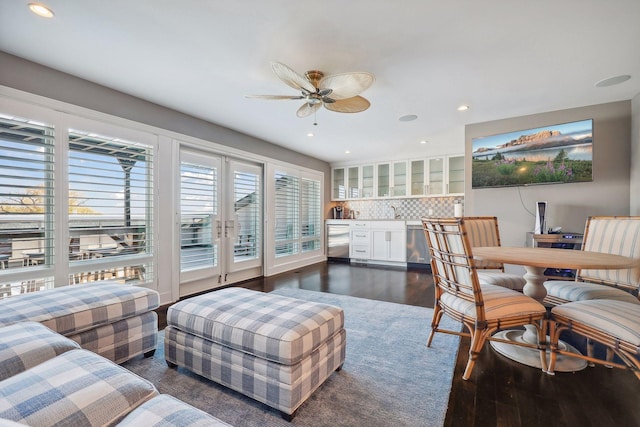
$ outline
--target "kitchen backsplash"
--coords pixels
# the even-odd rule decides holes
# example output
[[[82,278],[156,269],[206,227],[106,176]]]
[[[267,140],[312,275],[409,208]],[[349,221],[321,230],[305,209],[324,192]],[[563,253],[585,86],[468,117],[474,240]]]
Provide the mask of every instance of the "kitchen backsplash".
[[[389,219],[394,218],[394,206],[395,208],[395,213],[399,219],[410,220],[417,220],[425,216],[436,216],[449,217],[454,216],[454,206],[457,202],[462,205],[462,212],[464,212],[464,196],[449,196],[445,197],[414,198],[400,199],[370,200],[353,200],[337,203],[331,206],[344,206],[347,215],[352,211],[354,211],[356,219]],[[328,212],[328,218],[331,218],[331,212]]]

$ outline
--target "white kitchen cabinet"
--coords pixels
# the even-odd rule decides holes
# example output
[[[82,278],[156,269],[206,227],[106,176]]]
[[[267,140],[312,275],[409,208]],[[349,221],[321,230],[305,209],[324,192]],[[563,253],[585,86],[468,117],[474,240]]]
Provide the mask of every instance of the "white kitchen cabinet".
[[[366,221],[358,221],[350,223],[350,258],[354,259],[363,260],[370,259],[370,249],[371,245],[370,230],[370,222]]]
[[[464,155],[459,155],[457,156],[448,156],[447,161],[447,194],[464,194]]]
[[[332,200],[345,200],[347,196],[346,185],[346,168],[342,167],[332,169],[332,191],[331,196]]]
[[[406,229],[404,221],[375,221],[371,223],[371,228],[370,232],[371,238],[370,259],[377,261],[406,262]]]
[[[407,161],[397,161],[395,162],[377,164],[377,197],[402,197],[407,196],[407,180],[408,176],[407,165]]]

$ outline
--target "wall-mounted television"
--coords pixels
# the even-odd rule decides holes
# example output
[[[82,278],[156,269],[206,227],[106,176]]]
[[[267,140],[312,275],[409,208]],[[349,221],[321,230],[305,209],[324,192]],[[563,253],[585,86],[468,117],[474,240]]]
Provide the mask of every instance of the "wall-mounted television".
[[[472,189],[480,188],[592,181],[593,133],[593,119],[553,125],[472,139]]]

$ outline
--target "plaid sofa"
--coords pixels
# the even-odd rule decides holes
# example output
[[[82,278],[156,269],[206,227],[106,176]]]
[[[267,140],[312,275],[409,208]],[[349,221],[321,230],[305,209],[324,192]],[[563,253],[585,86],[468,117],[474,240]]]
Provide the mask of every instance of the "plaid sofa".
[[[240,288],[228,288],[180,301],[168,308],[165,334],[165,358],[169,366],[180,366],[281,411],[284,419],[291,420],[299,406],[335,371],[340,369],[345,360],[346,346],[346,335],[343,310],[338,307]]]
[[[117,363],[122,363],[139,354],[152,355],[157,345],[157,315],[153,310],[159,307],[159,293],[148,288],[117,284],[90,284],[57,288],[0,300],[0,326],[10,325],[18,322],[33,321],[39,322],[53,330],[77,342],[83,348],[101,355]]]
[[[187,404],[167,395],[160,395],[153,384],[118,365],[92,352],[81,349],[77,343],[35,322],[20,322],[0,329],[0,427],[25,425],[42,426],[163,426],[229,426],[223,422]]]

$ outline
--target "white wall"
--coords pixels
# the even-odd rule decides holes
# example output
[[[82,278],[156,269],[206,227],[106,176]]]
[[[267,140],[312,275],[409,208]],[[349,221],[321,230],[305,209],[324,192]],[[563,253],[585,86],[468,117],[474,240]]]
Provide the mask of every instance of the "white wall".
[[[526,233],[534,228],[533,212],[536,201],[547,201],[547,225],[551,227],[560,226],[566,232],[582,232],[588,215],[630,215],[631,127],[631,101],[617,102],[468,125],[465,132],[466,175],[465,200],[465,215],[496,215],[499,220],[502,244],[506,246],[520,246],[525,243]],[[593,166],[593,182],[481,189],[471,190],[471,166],[472,138],[569,122],[585,119],[594,119]]]
[[[630,215],[640,215],[640,92],[632,100],[632,120],[631,143],[631,158],[630,191]]]

